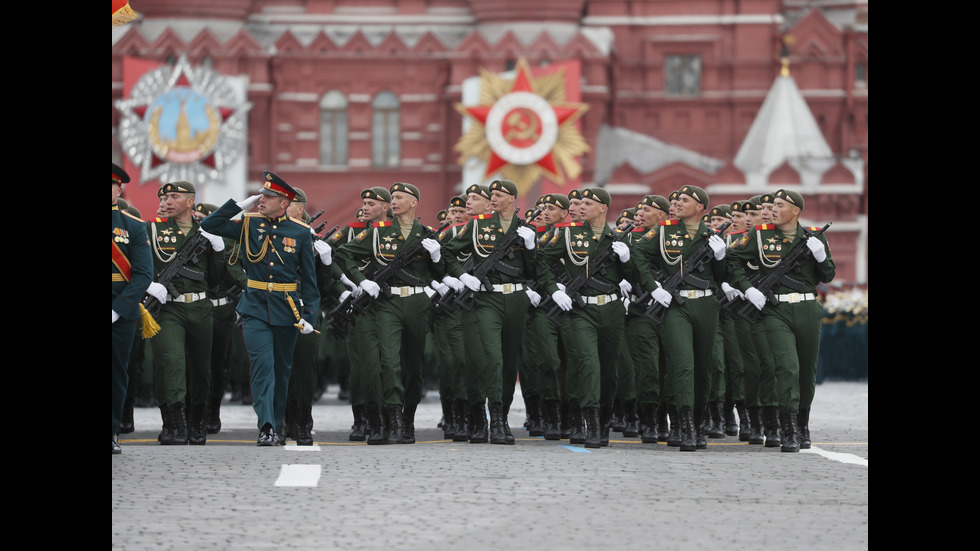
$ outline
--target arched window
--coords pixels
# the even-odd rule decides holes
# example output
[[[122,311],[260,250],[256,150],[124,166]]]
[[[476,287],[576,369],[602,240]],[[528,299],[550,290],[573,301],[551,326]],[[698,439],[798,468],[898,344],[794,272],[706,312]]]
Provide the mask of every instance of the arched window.
[[[346,164],[348,157],[348,138],[347,101],[344,95],[335,89],[324,95],[320,102],[321,115],[320,120],[320,164],[329,165]]]
[[[374,99],[372,105],[373,110],[372,139],[372,161],[374,166],[398,166],[400,159],[400,115],[398,98],[392,93],[386,91],[378,94]]]

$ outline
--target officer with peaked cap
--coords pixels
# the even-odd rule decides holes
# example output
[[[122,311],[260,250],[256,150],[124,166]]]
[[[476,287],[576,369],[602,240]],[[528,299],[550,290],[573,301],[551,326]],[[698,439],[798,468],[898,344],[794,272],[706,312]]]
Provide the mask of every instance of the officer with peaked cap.
[[[203,221],[202,226],[206,231],[239,241],[239,254],[245,256],[244,267],[248,277],[246,291],[237,308],[243,319],[243,333],[251,365],[251,386],[259,433],[258,446],[273,446],[282,444],[275,431],[284,422],[289,380],[297,336],[313,332],[319,311],[320,295],[316,280],[317,261],[310,226],[290,219],[286,214],[287,208],[296,195],[295,190],[278,175],[267,171],[261,192],[237,203],[232,198]],[[247,213],[239,219],[231,218],[257,205],[257,213]]]

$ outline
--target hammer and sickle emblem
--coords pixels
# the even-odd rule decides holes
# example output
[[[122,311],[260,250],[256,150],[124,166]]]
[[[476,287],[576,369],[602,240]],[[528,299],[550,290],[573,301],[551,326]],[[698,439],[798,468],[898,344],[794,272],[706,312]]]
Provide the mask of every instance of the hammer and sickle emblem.
[[[517,108],[505,118],[508,131],[505,136],[506,141],[513,142],[516,140],[535,140],[538,136],[540,123],[537,116],[532,110],[525,108]]]

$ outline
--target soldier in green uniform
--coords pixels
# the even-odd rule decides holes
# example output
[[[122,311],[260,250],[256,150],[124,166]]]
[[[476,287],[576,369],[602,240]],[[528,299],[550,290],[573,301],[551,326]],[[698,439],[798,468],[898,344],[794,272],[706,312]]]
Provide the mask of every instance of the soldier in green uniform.
[[[389,188],[394,221],[376,223],[336,250],[336,261],[348,278],[376,299],[370,307],[374,312],[380,358],[382,388],[387,436],[386,443],[415,443],[414,429],[415,411],[422,397],[424,349],[427,317],[430,300],[425,290],[438,273],[431,265],[441,260],[441,247],[435,239],[426,236],[429,231],[414,217],[421,193],[413,184],[395,183]],[[386,286],[383,296],[381,286],[357,268],[369,259],[376,273],[402,254],[420,239],[423,248],[398,276],[382,283]],[[376,376],[369,373],[365,376],[371,378]]]
[[[153,342],[153,370],[160,385],[155,392],[162,409],[167,408],[162,424],[172,426],[173,432],[166,431],[160,444],[189,444],[202,445],[206,443],[205,413],[210,391],[210,367],[213,333],[212,304],[207,294],[210,286],[223,276],[225,261],[225,243],[221,238],[203,230],[193,215],[196,191],[190,182],[174,182],[163,185],[168,217],[147,222],[147,231],[154,255],[154,270],[157,275],[171,262],[195,234],[202,232],[210,243],[210,249],[184,266],[198,274],[197,279],[181,275],[174,278],[169,290],[155,280],[148,291],[162,301],[157,321],[161,328]]]
[[[673,295],[657,285],[643,284],[655,300],[667,308],[663,324],[663,343],[668,372],[671,381],[680,423],[680,451],[690,451],[706,447],[707,443],[700,429],[710,387],[711,352],[718,321],[719,302],[712,298],[715,290],[725,277],[725,242],[705,226],[701,219],[709,200],[707,193],[699,187],[689,185],[679,189],[675,211],[679,221],[669,220],[661,223],[659,235],[650,239],[641,239],[634,248],[636,265],[641,266],[651,263],[666,279],[682,268],[685,259],[703,246],[711,247],[710,260],[698,277],[707,281],[707,289],[699,289],[687,282],[682,283],[678,290],[686,300],[681,304],[673,304]]]
[[[117,441],[117,435],[128,386],[128,367],[132,346],[141,317],[142,307],[141,302],[152,280],[153,274],[152,256],[143,221],[125,212],[119,210],[118,203],[122,190],[122,185],[129,182],[130,176],[120,167],[112,163],[112,365],[112,434],[112,454],[122,453]]]
[[[808,417],[815,390],[817,361],[823,310],[816,300],[817,284],[831,282],[836,271],[825,236],[807,236],[798,220],[805,205],[802,196],[797,191],[779,189],[773,197],[772,224],[764,224],[743,239],[730,255],[731,284],[744,293],[746,299],[761,311],[776,371],[776,386],[781,422],[781,451],[796,452],[802,447],[809,447]],[[773,296],[767,296],[750,283],[743,267],[748,258],[758,262],[763,276],[778,266],[784,256],[797,247],[807,247],[809,251],[791,277],[803,285],[802,291],[795,290],[781,281],[772,288]]]
[[[363,313],[355,311],[354,330],[349,332],[345,338],[350,367],[350,395],[352,412],[354,420],[349,441],[366,441],[370,445],[377,445],[386,443],[383,409],[383,401],[379,345],[375,320],[375,309]],[[347,224],[346,228],[340,229],[328,238],[328,242],[334,250],[351,241],[375,223],[387,222],[390,209],[391,193],[383,187],[373,187],[361,191],[362,208],[357,211],[357,221]],[[332,266],[334,277],[342,281],[350,289],[339,297],[341,303],[348,298],[347,292],[352,293],[355,298],[362,292],[361,288],[345,274],[339,263],[334,262]],[[362,272],[371,265],[370,259],[363,259],[357,270]]]
[[[739,360],[733,324],[730,316],[720,310],[713,351],[713,361],[710,386],[704,432],[710,438],[725,438],[725,398],[729,391],[729,378],[734,376],[738,381],[738,385],[742,384],[741,364],[733,365],[733,360]],[[708,226],[716,230],[722,225],[731,221],[731,205],[723,204],[711,208],[708,214]],[[723,236],[727,247],[731,242],[729,237],[731,225]],[[731,374],[732,370],[737,370],[737,374]]]
[[[477,216],[452,239],[443,245],[443,256],[448,274],[474,292],[473,316],[464,316],[464,331],[478,337],[472,349],[468,340],[465,344],[471,377],[467,392],[471,412],[470,443],[486,442],[486,416],[484,403],[488,404],[490,415],[490,442],[498,444],[513,444],[514,440],[506,417],[512,400],[522,351],[529,301],[526,291],[526,284],[533,260],[535,232],[514,215],[518,187],[508,179],[493,180],[489,187],[493,214]],[[458,260],[461,255],[474,254],[474,270],[494,251],[498,243],[514,232],[520,235],[519,243],[502,261],[509,273],[493,268],[488,275],[488,287],[470,273],[464,272]]]
[[[237,203],[232,198],[201,222],[204,230],[239,241],[239,254],[245,257],[244,266],[247,276],[247,288],[236,309],[243,318],[243,335],[251,366],[251,387],[259,434],[257,446],[274,446],[283,444],[275,432],[284,422],[289,380],[297,338],[301,334],[313,333],[319,309],[320,294],[316,281],[316,255],[309,226],[285,215],[289,204],[295,197],[295,190],[278,175],[265,171],[265,181],[261,193]],[[232,220],[240,213],[257,205],[257,211]]]
[[[637,398],[636,369],[625,337],[621,342],[621,349],[618,364],[619,374],[617,378],[617,393],[614,405],[611,430],[622,433],[624,437],[639,437],[639,416]],[[634,224],[631,233],[624,236],[623,242],[630,246],[634,238],[642,235],[644,231],[642,227],[635,224],[636,212],[636,206],[622,210],[616,221],[615,228],[623,232],[628,224]],[[621,297],[624,302],[624,306],[628,311],[628,303],[632,285],[627,278],[620,282]],[[625,331],[627,321],[624,316],[623,322]]]
[[[739,436],[740,441],[747,441],[750,433],[748,415],[745,403],[745,367],[744,360],[746,355],[743,349],[743,340],[738,330],[736,317],[731,310],[722,309],[719,326],[723,331],[726,368],[726,389],[723,407],[724,431],[727,436]],[[749,201],[736,201],[730,204],[731,230],[724,236],[729,248],[746,234],[746,223],[745,206]],[[741,297],[741,293],[725,282],[720,287],[730,301]],[[737,422],[735,415],[737,411],[738,417]]]

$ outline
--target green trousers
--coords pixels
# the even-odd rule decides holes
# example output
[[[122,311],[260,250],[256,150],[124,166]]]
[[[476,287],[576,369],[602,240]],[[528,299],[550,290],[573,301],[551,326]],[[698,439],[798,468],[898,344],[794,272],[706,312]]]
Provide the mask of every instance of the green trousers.
[[[300,333],[297,337],[288,387],[287,400],[303,409],[309,408],[312,404],[317,382],[317,355],[320,336],[314,333],[304,335]]]
[[[443,401],[466,400],[465,367],[465,355],[461,312],[458,308],[450,312],[438,315],[433,321],[433,342],[437,351],[439,366],[440,394]]]
[[[189,409],[195,406],[206,406],[210,387],[210,367],[213,336],[212,303],[207,298],[190,303],[170,302],[163,305],[156,320],[162,329],[153,338],[153,361],[154,379],[157,384],[155,391],[157,401],[162,405],[185,403]]]
[[[560,348],[561,344],[559,327],[549,319],[546,313],[535,309],[530,314],[528,333],[525,343],[525,362],[535,374],[537,396],[542,400],[546,401],[561,400],[560,374],[561,366]]]
[[[464,343],[467,359],[468,372],[467,397],[471,405],[500,404],[507,410],[511,405],[523,349],[529,300],[523,290],[507,294],[482,291],[476,293],[472,309],[463,314],[463,324],[466,335]]]
[[[793,304],[789,303],[768,304],[763,311],[763,319],[775,369],[775,381],[777,405],[795,412],[810,407],[815,391],[817,361],[822,323],[822,309],[816,301],[806,301]]]
[[[634,366],[636,382],[636,394],[638,403],[651,405],[663,403],[661,395],[661,382],[664,369],[661,360],[662,353],[661,330],[653,321],[641,314],[637,313],[627,317],[625,338]]]
[[[395,296],[378,298],[373,307],[380,359],[383,405],[417,405],[421,400],[423,385],[423,367],[428,311],[431,301],[423,291],[406,297]]]
[[[695,299],[687,299],[684,304],[673,304],[667,309],[663,324],[662,342],[664,347],[666,364],[674,395],[675,404],[677,408],[689,407],[697,410],[707,404],[711,381],[710,374],[720,305],[712,296]]]
[[[567,381],[570,400],[577,400],[580,408],[612,407],[616,396],[619,361],[623,336],[625,310],[622,301],[613,301],[603,305],[575,306],[563,319],[563,324],[567,326],[566,348],[569,377]]]

